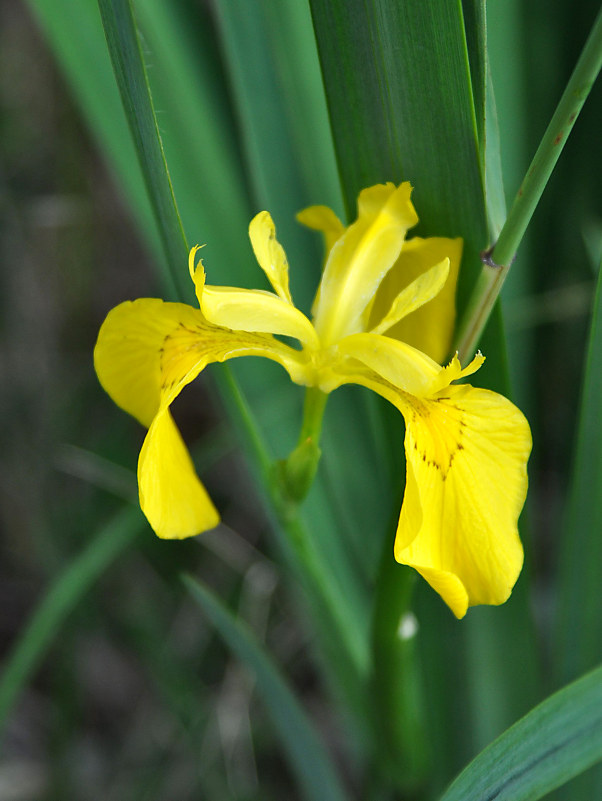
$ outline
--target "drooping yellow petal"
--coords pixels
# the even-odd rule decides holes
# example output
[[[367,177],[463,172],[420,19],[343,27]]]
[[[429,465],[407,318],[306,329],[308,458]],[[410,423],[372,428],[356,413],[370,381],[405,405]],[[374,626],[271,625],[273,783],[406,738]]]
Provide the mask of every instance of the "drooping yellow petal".
[[[156,534],[161,538],[178,539],[196,535],[217,526],[219,516],[205,489],[196,475],[192,461],[167,406],[163,406],[151,424],[140,454],[138,466],[138,477],[140,506]]]
[[[200,311],[184,304],[164,302],[158,299],[140,299],[135,301],[122,303],[110,312],[101,327],[94,355],[96,370],[101,384],[117,404],[148,426],[157,412],[162,399],[170,404],[185,384],[190,382],[209,363],[247,355],[263,356],[278,362],[287,369],[293,381],[303,384],[307,383],[307,356],[266,334],[232,330],[214,325],[206,320]]]
[[[393,299],[413,281],[448,257],[450,263],[449,274],[441,290],[429,301],[389,329],[387,335],[406,342],[423,351],[440,364],[448,356],[455,322],[455,298],[457,281],[462,252],[462,240],[437,237],[426,238],[414,237],[404,243],[399,258],[380,284],[369,312],[368,329],[375,328],[386,315]]]
[[[446,381],[474,371],[484,360],[479,355],[463,371],[456,359],[453,370],[442,369],[425,355],[402,343],[370,333],[350,336],[333,348],[328,368],[321,371],[323,392],[345,383],[355,383],[373,390],[394,404],[405,417],[406,486],[395,546],[396,560],[416,568],[460,618],[471,604],[502,604],[508,597],[522,567],[523,554],[516,524],[527,492],[526,465],[531,447],[531,434],[525,417],[510,401],[496,393],[466,385],[447,385],[433,393],[432,389],[441,373]]]
[[[261,290],[252,290],[229,287],[215,287],[206,285],[201,296],[201,309],[205,317],[213,324],[242,331],[253,332],[263,332],[296,338],[305,345],[314,349],[319,348],[319,340],[311,322],[302,312],[273,293]]]
[[[270,214],[266,211],[262,211],[254,217],[249,226],[249,234],[254,253],[257,260],[278,296],[288,303],[292,305],[292,300],[289,288],[288,264],[285,252],[276,238],[275,226]]]
[[[503,603],[509,596],[522,567],[523,553],[516,524],[527,492],[526,465],[531,447],[531,436],[528,424],[521,412],[509,401],[499,394],[465,385],[449,387],[434,400],[400,398],[398,405],[406,420],[405,446],[407,469],[407,482],[395,545],[396,560],[416,568],[441,596],[457,617],[462,617],[470,605]],[[416,507],[421,510],[420,525],[416,524]]]
[[[386,333],[404,318],[431,300],[441,291],[449,276],[449,257],[417,277],[404,289],[395,298],[388,313],[384,316],[371,332],[377,334]]]
[[[177,380],[171,373],[174,365],[165,363],[164,348],[166,341],[178,331],[194,330],[205,325],[201,313],[188,305],[177,303],[166,303],[158,299],[141,299],[135,301],[122,303],[110,311],[101,327],[94,352],[94,364],[100,383],[115,402],[144,425],[149,426],[159,407],[162,389],[167,381]],[[185,363],[178,367],[176,373],[180,376],[185,375],[192,365]],[[166,379],[166,368],[169,374]]]
[[[361,192],[358,201],[358,219],[347,228],[331,249],[321,281],[319,299],[315,313],[315,327],[323,343],[328,346],[342,337],[362,330],[362,315],[384,277],[396,261],[400,253],[407,230],[417,222],[418,218],[410,200],[411,186],[406,182],[397,187],[392,184],[374,186]]]

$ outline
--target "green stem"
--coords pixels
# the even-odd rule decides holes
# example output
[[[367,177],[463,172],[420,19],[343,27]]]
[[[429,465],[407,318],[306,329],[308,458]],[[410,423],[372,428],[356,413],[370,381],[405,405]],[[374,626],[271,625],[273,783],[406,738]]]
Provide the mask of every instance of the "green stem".
[[[280,488],[285,516],[292,516],[296,515],[298,504],[305,498],[313,483],[321,455],[319,444],[323,416],[328,396],[315,387],[309,387],[306,392],[302,425],[297,446],[289,455],[287,459],[277,463],[274,473],[274,481]]]
[[[292,456],[301,450],[304,444],[310,443],[319,452],[318,446],[324,409],[328,396],[314,388],[309,388],[306,395],[303,422],[298,446],[286,461],[274,464],[253,413],[228,366],[223,364],[217,375],[220,387],[244,429],[252,454],[262,473],[263,485],[267,488],[270,508],[276,512],[275,531],[286,534],[280,537],[280,543],[285,557],[307,592],[310,603],[316,608],[316,618],[325,632],[325,647],[330,648],[337,663],[343,691],[360,719],[368,715],[362,688],[362,679],[367,669],[365,655],[357,628],[349,625],[344,612],[345,602],[326,567],[317,556],[308,531],[299,514],[299,498],[292,496],[289,485],[292,477],[285,475]]]
[[[482,255],[483,269],[476,284],[463,319],[459,327],[455,347],[462,362],[472,356],[507,275],[534,211],[578,115],[602,66],[602,11],[600,11],[576,66],[518,192],[495,246]]]
[[[313,387],[309,387],[306,391],[303,416],[303,421],[298,443],[299,446],[308,439],[312,439],[316,446],[319,444],[321,433],[323,416],[328,396],[328,395]]]

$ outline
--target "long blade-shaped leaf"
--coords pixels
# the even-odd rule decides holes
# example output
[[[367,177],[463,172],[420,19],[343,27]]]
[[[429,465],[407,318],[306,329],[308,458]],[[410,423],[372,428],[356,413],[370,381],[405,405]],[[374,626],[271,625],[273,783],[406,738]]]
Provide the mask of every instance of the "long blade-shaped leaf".
[[[594,671],[550,697],[507,731],[479,755],[458,777],[443,796],[442,801],[535,801],[602,759],[602,667]]]
[[[185,271],[187,251],[186,239],[176,205],[154,109],[149,97],[150,91],[130,3],[126,0],[99,0],[99,6],[115,75],[130,128],[136,147],[151,203],[153,207],[175,286],[180,296],[185,297],[191,294],[191,286]]]
[[[589,339],[572,481],[565,520],[559,565],[559,587],[557,646],[557,673],[560,683],[568,681],[602,661],[602,606],[600,602],[600,588],[602,557],[602,505],[599,500],[602,489],[602,441],[599,428],[600,399],[602,395],[602,269],[599,274]],[[602,791],[602,770],[599,766],[582,779],[580,798],[598,797]]]
[[[602,606],[600,602],[600,589],[602,558],[602,505],[599,500],[602,487],[602,439],[600,435],[600,406],[602,395],[602,270],[599,275],[591,326],[583,389],[580,420],[572,482],[564,531],[564,547],[560,561],[561,587],[559,606],[558,652],[560,656],[559,672],[561,681],[570,680],[583,671],[590,669],[602,660]]]
[[[319,278],[321,261],[316,238],[295,222],[295,213],[306,205],[317,202],[340,206],[340,193],[313,31],[308,6],[295,0],[249,3],[244,0],[229,0],[215,5],[235,99],[254,202],[274,214],[281,239],[295,255],[294,269],[290,271],[297,302],[309,308]]]
[[[257,686],[278,733],[292,769],[297,777],[304,798],[308,801],[344,801],[345,795],[328,757],[324,746],[278,669],[244,623],[234,618],[230,612],[208,589],[191,577],[185,576],[184,581],[192,596],[216,627],[222,637],[237,656],[254,674]]]
[[[338,161],[348,210],[354,207],[357,190],[376,182],[409,179],[415,187],[414,200],[421,222],[417,232],[428,235],[463,236],[465,245],[458,302],[460,309],[480,268],[479,252],[487,246],[489,236],[483,173],[486,127],[482,119],[486,109],[486,67],[483,8],[479,0],[461,2],[409,0],[401,3],[390,0],[311,0]],[[497,610],[472,610],[461,631],[431,604],[423,614],[430,622],[421,635],[423,649],[432,639],[433,651],[425,661],[428,693],[436,687],[446,702],[437,707],[439,715],[433,722],[433,736],[440,738],[437,747],[457,766],[474,745],[457,733],[458,721],[449,699],[455,699],[455,706],[477,716],[484,701],[490,711],[485,734],[496,735],[534,703],[529,693],[516,692],[525,673],[532,675],[533,649],[530,643],[520,651],[514,631],[529,618],[526,594],[515,595],[512,604]],[[499,308],[492,320],[482,346],[488,360],[478,376],[478,383],[500,391],[508,390],[502,323]],[[462,634],[468,631],[471,665],[495,665],[497,671],[487,673],[476,690],[472,681],[465,683],[466,667],[462,660]],[[451,662],[439,673],[443,643],[454,638],[449,650]],[[433,766],[433,780],[437,783],[448,768],[441,757]],[[492,703],[497,696],[508,700],[504,706]],[[487,144],[495,149],[495,139]],[[393,596],[389,606],[397,606]]]
[[[414,199],[421,219],[421,230],[432,235],[463,236],[466,244],[463,287],[476,275],[479,250],[486,246],[487,236],[477,130],[462,10],[460,2],[411,0],[401,3],[388,0],[354,1],[312,0],[311,4],[323,69],[335,143],[346,201],[351,207],[360,189],[376,182],[410,180],[415,187]]]

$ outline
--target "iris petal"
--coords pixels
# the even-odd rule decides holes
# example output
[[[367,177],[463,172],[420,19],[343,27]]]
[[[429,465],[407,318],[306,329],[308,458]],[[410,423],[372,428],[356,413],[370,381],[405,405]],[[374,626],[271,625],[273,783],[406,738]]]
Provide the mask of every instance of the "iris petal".
[[[271,216],[267,211],[262,211],[254,217],[249,226],[249,234],[254,253],[258,262],[277,294],[286,302],[292,305],[292,300],[289,288],[288,264],[285,252],[276,238],[275,226]]]
[[[326,206],[320,205],[315,205],[307,208],[299,212],[296,216],[298,221],[310,229],[319,231],[324,235],[325,252],[326,258],[334,244],[345,231],[345,227],[333,210]]]
[[[348,360],[357,360],[371,371],[363,374],[366,380],[376,379],[379,392],[382,384],[377,377],[385,380],[396,388],[412,395],[421,396],[429,394],[431,385],[442,369],[426,355],[406,344],[386,337],[370,333],[346,336],[332,349],[342,361],[339,366],[332,365],[341,375],[341,383],[346,383],[347,377],[357,370]]]
[[[401,291],[394,300],[388,312],[370,333],[378,334],[387,332],[404,318],[430,301],[441,291],[449,276],[449,259],[447,258],[441,262],[420,275]]]
[[[122,303],[109,312],[100,330],[94,353],[95,368],[101,385],[118,405],[136,418],[144,425],[149,426],[158,410],[165,381],[166,361],[164,355],[164,346],[167,339],[179,330],[195,329],[204,325],[201,313],[190,306],[178,303],[167,303],[157,299],[140,299],[135,301]],[[191,364],[181,365],[178,372],[179,376],[185,375]],[[171,374],[171,363],[169,381],[176,380]]]
[[[319,342],[314,328],[306,316],[295,307],[287,303],[275,294],[261,290],[248,290],[229,287],[205,286],[201,297],[201,309],[205,317],[216,325],[247,332],[263,332],[293,337],[313,349],[319,348]]]
[[[195,472],[192,462],[168,408],[183,388],[195,378],[208,363],[246,355],[259,355],[278,361],[299,384],[308,382],[307,356],[276,340],[270,334],[236,331],[210,324],[200,311],[183,304],[167,303],[157,299],[141,299],[121,304],[110,312],[101,328],[95,351],[95,366],[102,385],[115,402],[149,428],[139,459],[138,474],[141,507],[158,536],[166,538],[181,538],[197,534],[218,524],[217,513]]]
[[[179,539],[199,534],[216,526],[219,521],[219,516],[205,489],[196,474],[191,458],[169,411],[165,405],[155,417],[149,429],[140,454],[138,466],[138,477],[140,505],[152,528],[160,538]]]
[[[526,464],[531,448],[531,437],[528,424],[521,412],[503,396],[487,390],[461,385],[448,387],[436,400],[401,399],[398,405],[406,420],[405,447],[408,479],[396,538],[395,553],[397,561],[415,567],[435,588],[458,617],[462,617],[470,604],[501,604],[508,598],[522,566],[523,554],[516,524],[527,492]],[[411,510],[418,505],[422,508],[421,524],[417,527]],[[458,581],[465,590],[465,599],[460,590]]]
[[[483,361],[478,356],[464,371],[452,361],[455,370],[441,369],[425,355],[408,346],[377,334],[352,335],[339,343],[337,350],[340,358],[342,345],[346,344],[350,356],[336,364],[330,379],[334,387],[344,383],[356,383],[374,390],[395,405],[405,418],[406,487],[395,544],[396,559],[415,568],[439,593],[457,617],[462,617],[470,604],[502,604],[508,597],[521,569],[524,558],[516,524],[527,492],[526,465],[531,447],[531,436],[527,420],[512,403],[499,394],[467,385],[448,385],[433,392],[430,387],[473,370]]]
[[[457,281],[462,252],[462,240],[437,237],[422,238],[414,237],[404,243],[399,257],[378,288],[370,311],[367,328],[375,328],[387,313],[392,300],[413,281],[448,257],[450,264],[449,275],[442,288],[431,300],[397,323],[387,331],[387,335],[410,344],[426,353],[440,364],[449,355],[455,320],[455,298]]]
[[[358,220],[348,227],[332,248],[325,266],[320,288],[319,300],[315,313],[315,327],[323,343],[328,345],[348,334],[356,333],[362,329],[361,317],[382,280],[399,256],[407,230],[419,220],[410,201],[411,185],[406,182],[397,187],[392,184],[374,186],[361,192],[358,201]]]
[[[123,303],[110,311],[101,328],[94,354],[96,371],[102,385],[115,402],[145,425],[149,426],[166,394],[170,404],[185,384],[192,380],[207,364],[247,355],[263,356],[278,362],[287,369],[293,381],[303,384],[307,383],[307,356],[277,340],[269,334],[230,330],[213,324],[206,320],[200,311],[181,303],[168,303],[158,299],[141,299]]]

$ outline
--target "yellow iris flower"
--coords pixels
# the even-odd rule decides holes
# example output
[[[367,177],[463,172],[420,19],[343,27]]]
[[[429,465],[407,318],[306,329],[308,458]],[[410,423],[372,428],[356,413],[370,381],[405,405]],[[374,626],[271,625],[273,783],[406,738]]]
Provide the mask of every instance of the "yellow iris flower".
[[[201,261],[195,264],[197,247],[190,251],[189,266],[200,308],[148,298],[120,304],[110,312],[102,326],[95,350],[95,366],[100,382],[115,402],[149,428],[139,457],[138,476],[141,509],[160,538],[184,538],[216,526],[219,516],[199,479],[168,408],[176,397],[209,363],[246,355],[263,356],[282,364],[294,382],[329,393],[343,384],[359,384],[375,391],[396,406],[405,420],[406,486],[395,542],[395,559],[416,569],[442,597],[457,617],[462,617],[470,604],[500,604],[507,599],[522,567],[523,553],[516,525],[527,491],[526,463],[531,449],[530,427],[521,412],[501,394],[453,382],[478,370],[484,360],[480,353],[463,369],[456,355],[446,367],[439,366],[449,350],[455,315],[455,289],[462,247],[461,239],[406,237],[406,232],[419,221],[410,199],[411,185],[375,185],[359,193],[357,220],[346,228],[329,208],[315,206],[299,214],[301,222],[325,234],[327,257],[313,309],[313,322],[294,306],[289,288],[287,260],[269,213],[263,211],[252,220],[249,231],[254,252],[274,291],[207,286]],[[291,347],[276,336],[293,337],[301,347]]]

